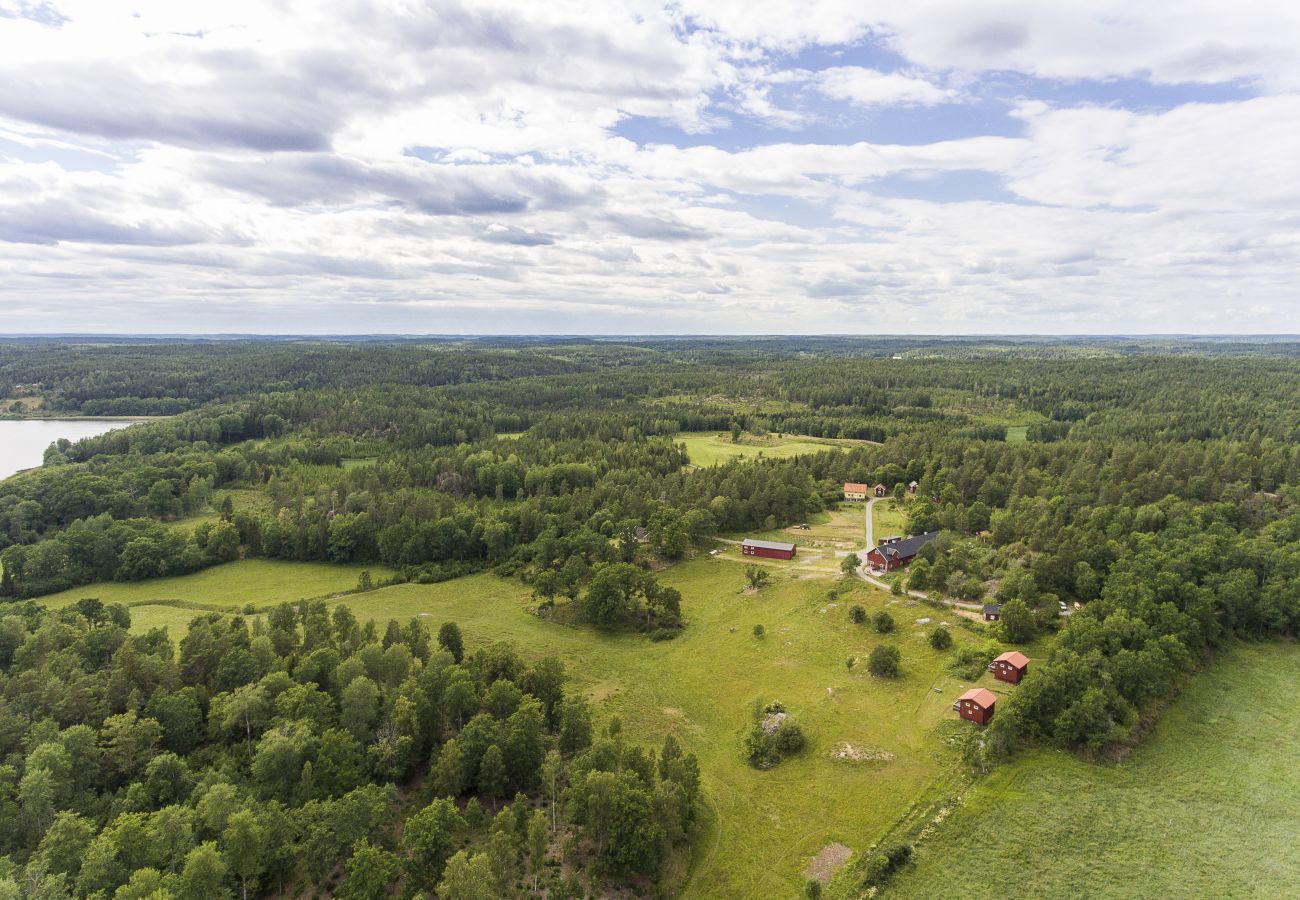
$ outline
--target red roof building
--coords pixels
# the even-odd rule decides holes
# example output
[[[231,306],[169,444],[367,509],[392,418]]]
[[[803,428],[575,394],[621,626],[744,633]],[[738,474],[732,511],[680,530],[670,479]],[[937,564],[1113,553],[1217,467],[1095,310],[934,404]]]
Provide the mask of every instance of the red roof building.
[[[989,690],[982,688],[973,688],[961,695],[953,704],[953,708],[963,718],[981,725],[987,724],[993,717],[997,697]]]
[[[764,541],[746,538],[742,542],[742,555],[789,560],[794,558],[797,546],[793,543]]]
[[[870,489],[865,483],[859,483],[845,482],[843,488],[844,499],[852,501],[865,500]]]
[[[1014,684],[1018,684],[1027,672],[1027,668],[1029,661],[1028,657],[1017,651],[1009,651],[998,656],[987,668],[998,680]]]

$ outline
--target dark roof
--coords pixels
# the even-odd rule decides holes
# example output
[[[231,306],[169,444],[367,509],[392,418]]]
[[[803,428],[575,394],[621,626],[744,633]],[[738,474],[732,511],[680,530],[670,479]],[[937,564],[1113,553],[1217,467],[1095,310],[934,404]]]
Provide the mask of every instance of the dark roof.
[[[885,559],[908,558],[915,556],[920,549],[937,536],[940,532],[935,531],[878,545],[875,549]]]
[[[1000,613],[1000,606],[995,603],[986,603],[983,607],[983,611],[985,614],[992,613]]]
[[[796,548],[794,543],[767,541],[745,538],[742,543],[742,546],[784,551],[792,551]]]

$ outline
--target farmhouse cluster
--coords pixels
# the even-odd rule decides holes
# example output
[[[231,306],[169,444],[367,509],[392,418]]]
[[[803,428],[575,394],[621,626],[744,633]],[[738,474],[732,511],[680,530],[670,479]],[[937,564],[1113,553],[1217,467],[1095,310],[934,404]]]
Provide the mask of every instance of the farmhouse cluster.
[[[963,718],[981,725],[987,724],[993,717],[998,696],[984,688],[972,688],[961,695],[954,703],[952,708]],[[1029,658],[1019,651],[1009,651],[1000,655],[987,666],[987,670],[992,673],[997,680],[1012,684],[1018,684],[1027,672]]]

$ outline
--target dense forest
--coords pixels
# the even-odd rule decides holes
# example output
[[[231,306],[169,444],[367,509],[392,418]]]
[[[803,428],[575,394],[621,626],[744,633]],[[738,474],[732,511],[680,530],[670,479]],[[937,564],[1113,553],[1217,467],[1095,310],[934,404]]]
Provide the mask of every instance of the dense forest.
[[[1049,656],[999,710],[980,752],[987,760],[1038,743],[1095,753],[1134,741],[1186,677],[1228,640],[1300,633],[1300,363],[1288,342],[692,340],[635,341],[167,342],[73,346],[35,342],[0,347],[0,404],[16,415],[56,412],[169,416],[47,451],[44,467],[0,482],[0,650],[0,799],[11,811],[0,822],[9,879],[51,885],[47,896],[212,896],[303,883],[336,885],[347,896],[379,896],[392,884],[433,893],[443,878],[492,878],[498,889],[546,876],[552,896],[579,895],[591,881],[646,881],[689,840],[697,781],[693,761],[670,739],[655,749],[627,745],[616,728],[597,730],[553,663],[526,664],[508,647],[461,648],[454,627],[436,638],[417,622],[358,625],[344,607],[279,607],[262,619],[199,619],[175,647],[164,633],[129,636],[127,610],[90,603],[54,614],[24,600],[78,585],[185,573],[243,557],[383,564],[401,581],[434,582],[486,569],[524,581],[553,616],[666,638],[685,625],[676,591],[659,584],[652,567],[688,556],[715,536],[791,525],[837,501],[844,480],[919,484],[907,531],[943,531],[908,571],[908,586],[943,597],[998,599],[1004,615],[995,632],[1010,643],[1057,631]],[[702,431],[836,438],[821,452],[693,466],[677,434]],[[581,869],[541,871],[557,834],[572,842]],[[172,525],[213,508],[220,516],[189,530]]]

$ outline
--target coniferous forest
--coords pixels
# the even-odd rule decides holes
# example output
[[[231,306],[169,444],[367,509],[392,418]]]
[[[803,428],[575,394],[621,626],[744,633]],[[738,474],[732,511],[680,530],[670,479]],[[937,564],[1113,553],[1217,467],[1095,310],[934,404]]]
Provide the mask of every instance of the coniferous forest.
[[[189,574],[241,559],[360,564],[387,573],[358,588],[440,583],[488,571],[525,585],[546,618],[576,628],[671,641],[692,623],[663,571],[726,538],[792,526],[839,504],[844,481],[916,486],[906,533],[941,532],[906,571],[906,587],[940,598],[1000,604],[995,634],[1008,644],[1047,639],[1047,655],[1000,708],[969,760],[983,769],[1030,747],[1057,747],[1095,758],[1136,744],[1184,683],[1230,641],[1294,638],[1300,630],[1300,346],[1282,341],[714,339],[104,342],[92,346],[35,340],[0,346],[0,409],[7,415],[140,416],[150,421],[45,451],[44,464],[0,483],[0,897],[199,898],[227,896],[456,897],[672,892],[663,872],[686,867],[700,829],[700,764],[672,733],[637,742],[592,709],[558,659],[439,621],[360,620],[344,597],[197,616],[183,633],[131,630],[131,609],[93,598],[51,609],[40,598],[83,586]],[[695,465],[680,435],[707,432],[745,440],[796,435],[826,441],[820,448],[780,458],[758,454]]]

